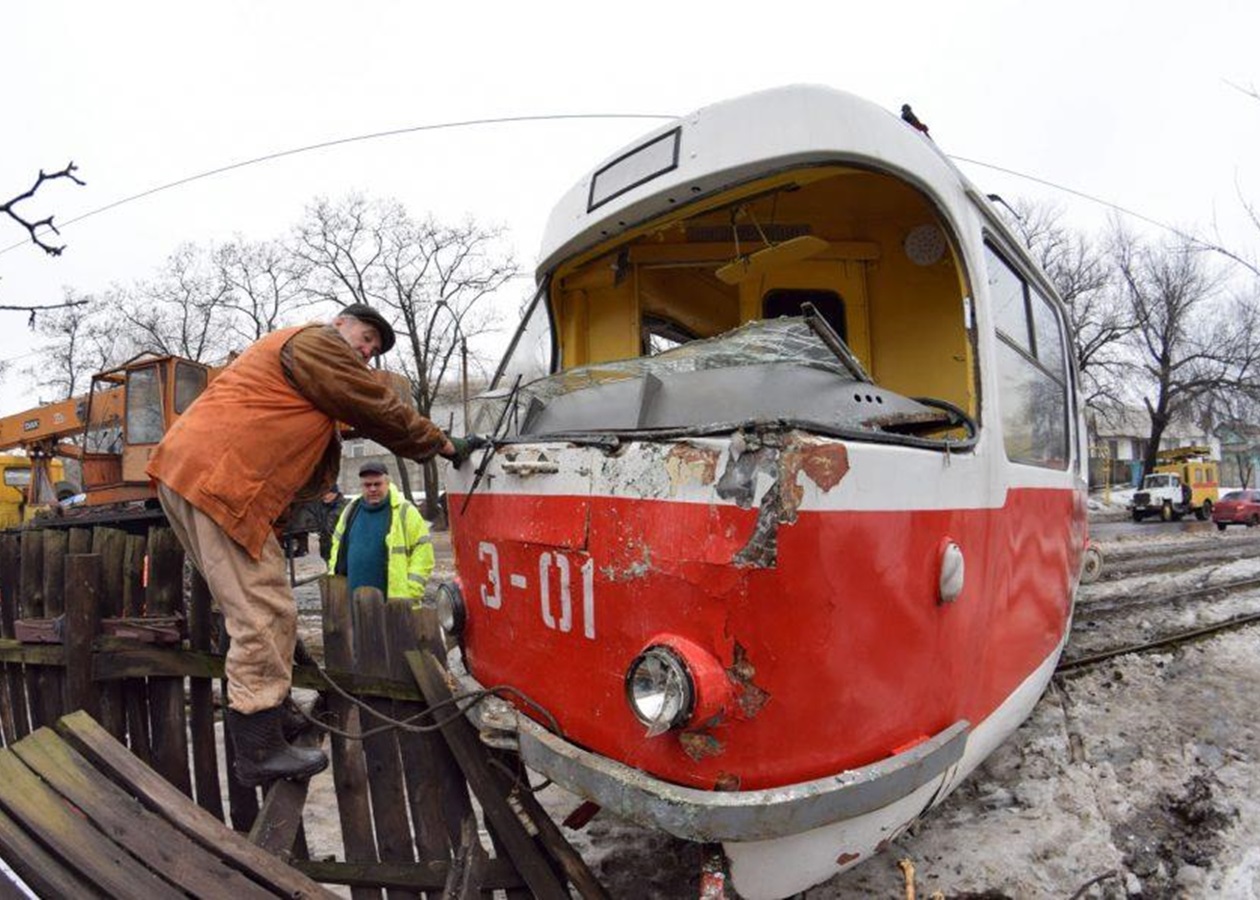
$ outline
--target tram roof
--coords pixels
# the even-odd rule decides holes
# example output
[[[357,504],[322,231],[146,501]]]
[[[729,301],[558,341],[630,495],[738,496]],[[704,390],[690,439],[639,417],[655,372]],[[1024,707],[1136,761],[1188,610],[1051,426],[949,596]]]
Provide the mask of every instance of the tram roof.
[[[571,188],[553,208],[544,233],[537,280],[562,260],[659,216],[683,209],[693,200],[701,200],[727,187],[784,169],[826,162],[847,163],[903,175],[950,209],[966,203],[967,180],[931,140],[901,120],[898,115],[853,94],[822,86],[796,85],[762,91],[707,106],[653,130],[609,156]]]

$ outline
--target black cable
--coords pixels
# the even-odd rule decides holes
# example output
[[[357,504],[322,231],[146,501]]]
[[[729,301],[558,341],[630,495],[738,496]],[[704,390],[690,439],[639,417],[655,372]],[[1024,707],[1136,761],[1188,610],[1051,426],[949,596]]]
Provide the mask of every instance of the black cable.
[[[336,139],[270,153],[208,170],[148,189],[105,205],[63,222],[60,229],[105,211],[172,188],[237,169],[285,157],[346,144],[419,132],[469,127],[543,121],[556,121],[602,119],[676,119],[674,115],[627,113],[612,113],[586,114],[557,114],[484,118],[406,127]],[[0,255],[30,243],[23,240],[0,250]]]
[[[347,692],[331,678],[323,667],[316,664],[315,668],[320,676],[338,695],[347,700],[364,712],[387,724],[356,734],[339,729],[310,715],[299,707],[299,711],[309,722],[327,732],[351,740],[361,740],[395,728],[414,733],[428,733],[437,731],[465,716],[468,711],[491,696],[514,695],[545,718],[555,734],[563,738],[563,731],[553,714],[518,688],[505,684],[456,694],[403,720],[395,719],[376,710],[362,700]],[[434,716],[437,711],[451,705],[456,706],[456,713],[427,725],[412,724],[417,719]],[[459,706],[459,701],[469,699],[473,701],[464,706]]]

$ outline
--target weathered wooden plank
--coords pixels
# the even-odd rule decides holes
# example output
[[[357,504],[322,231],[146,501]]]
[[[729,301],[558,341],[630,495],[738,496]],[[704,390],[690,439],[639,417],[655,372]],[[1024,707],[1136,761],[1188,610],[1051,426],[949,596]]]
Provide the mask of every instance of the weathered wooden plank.
[[[62,862],[112,896],[121,897],[140,896],[176,900],[185,896],[160,878],[95,828],[22,763],[11,749],[0,750],[0,781],[6,788],[0,795],[0,803],[12,818],[17,819]]]
[[[148,617],[116,617],[106,618],[101,621],[101,631],[103,635],[145,644],[168,646],[182,644],[184,619],[177,616],[150,616]]]
[[[44,618],[43,577],[43,548],[44,532],[28,530],[23,533],[20,545],[20,561],[17,618]]]
[[[463,776],[446,743],[436,731],[421,733],[399,731],[398,740],[407,786],[407,794],[414,826],[417,854],[420,859],[447,859],[458,845],[462,834],[462,823],[472,810]],[[405,657],[406,652],[419,646],[428,647],[422,621],[423,611],[412,609],[409,601],[390,600],[386,609],[391,648],[389,659],[391,677],[404,678],[410,676]],[[395,702],[395,712],[399,719],[410,720],[427,708],[421,703]]]
[[[258,885],[224,862],[212,848],[203,847],[169,825],[164,817],[145,808],[139,801],[102,775],[60,737],[50,729],[39,729],[13,748],[15,753],[52,788],[114,841],[138,853],[147,866],[196,897],[217,897],[231,900],[257,893]]]
[[[317,860],[313,861],[292,861],[292,867],[321,883],[343,885],[358,888],[391,887],[415,891],[428,890],[441,891],[445,884],[451,863],[443,861],[424,861],[408,864],[382,863],[357,863]],[[489,860],[482,858],[476,862],[476,881],[482,891],[499,890],[522,886],[524,882],[508,860]]]
[[[149,703],[154,767],[173,784],[188,796],[192,795],[184,685],[183,678],[149,678]],[[146,591],[146,613],[151,616],[169,617],[183,614],[184,551],[172,528],[154,528],[149,530],[149,579]]]
[[[546,900],[568,900],[569,892],[560,882],[548,861],[507,802],[502,781],[491,768],[484,748],[470,723],[463,716],[446,722],[441,731],[479,802],[487,819],[516,867],[536,897]],[[412,651],[407,654],[407,661],[430,706],[448,706],[451,695],[443,676],[443,669],[434,656],[426,651]]]
[[[124,568],[127,534],[119,529],[100,527],[93,529],[71,529],[72,553],[77,538],[81,541],[86,538],[91,548],[82,552],[93,552],[101,558],[100,605],[99,615],[103,618],[120,616],[123,608]],[[126,741],[126,709],[123,684],[116,682],[98,684],[100,703],[100,713],[98,720],[107,730],[121,741]]]
[[[126,534],[123,539],[121,578],[121,616],[136,617],[144,615],[145,595],[144,578],[148,548],[147,535]],[[121,687],[128,742],[131,750],[147,763],[153,763],[152,737],[150,732],[148,684],[142,676],[124,682]],[[101,660],[98,653],[97,664]]]
[[[524,782],[512,788],[512,797],[538,829],[537,839],[560,866],[568,880],[584,900],[611,900],[610,895],[549,815],[543,808],[532,791],[528,789],[528,782]]]
[[[97,631],[100,595],[101,557],[97,555],[70,555],[65,560],[67,589],[65,619],[65,642],[66,666],[64,672],[64,695],[66,709],[83,709],[94,717],[98,716],[100,705],[98,688],[92,680],[92,665],[93,643]]]
[[[109,900],[108,895],[65,866],[24,830],[21,825],[0,810],[0,855],[34,892],[43,897]]]
[[[94,664],[95,677],[99,680],[109,680],[153,676],[184,677],[221,677],[223,673],[223,656],[139,643],[128,639],[103,636],[96,641],[99,652]],[[392,679],[364,676],[357,673],[330,668],[322,674],[313,666],[301,666],[294,669],[293,686],[325,691],[328,687],[325,676],[332,679],[342,689],[355,695],[418,701],[424,699],[412,681],[409,685]],[[0,659],[4,659],[6,644],[0,639]]]
[[[147,538],[143,535],[126,534],[124,538],[124,547],[122,559],[122,604],[117,614],[132,617],[144,615],[145,593],[144,581],[145,561],[147,553]]]
[[[42,590],[45,606],[43,615],[48,618],[54,618],[61,615],[65,608],[65,558],[67,554],[68,536],[61,530],[45,530],[43,534],[43,579]]]
[[[23,685],[23,675],[19,665],[5,663],[0,665],[0,731],[5,745],[11,744],[29,731]],[[17,533],[0,534],[0,638],[12,638],[14,634],[14,623],[17,617],[17,599],[20,564],[20,539]]]
[[[24,619],[45,619],[45,609],[43,567],[43,552],[45,532],[41,530],[27,530],[22,535],[19,594],[19,618]],[[43,666],[27,665],[25,672],[26,695],[30,706],[30,718],[33,726],[50,725],[60,714],[60,686],[54,683],[50,670]]]
[[[333,773],[346,862],[350,865],[371,865],[378,861],[368,797],[366,764],[361,744],[334,734],[331,740]],[[346,670],[353,668],[352,619],[346,580],[340,577],[326,577],[320,581],[323,615],[325,662],[331,668]],[[325,694],[329,718],[335,727],[351,733],[358,732],[361,726],[357,711],[350,702],[336,692]],[[381,890],[366,884],[352,885],[352,900],[380,900]]]
[[[462,822],[460,837],[441,896],[441,900],[474,900],[479,894],[474,877],[475,851],[479,841],[476,819],[471,814]]]
[[[129,753],[91,718],[82,713],[72,713],[58,722],[57,731],[94,766],[135,797],[148,809],[158,813],[187,836],[204,847],[212,848],[235,867],[249,873],[251,878],[286,897],[303,898],[332,898],[332,894],[269,854],[252,845],[245,837],[230,830]]]
[[[148,765],[152,765],[154,758],[149,716],[149,699],[147,681],[141,677],[133,677],[123,682],[123,699],[127,730],[127,744],[131,751]],[[99,666],[102,658],[99,652],[94,658],[94,673]]]
[[[64,617],[59,616],[55,618],[24,618],[14,621],[14,637],[23,644],[63,644]]]
[[[298,855],[294,850],[299,834],[304,838],[302,827],[302,815],[309,788],[309,779],[297,780],[280,779],[268,786],[260,813],[249,833],[250,842],[282,858],[291,859]],[[306,747],[317,747],[323,743],[324,732],[320,730],[309,730],[294,741],[295,745]]]
[[[196,801],[201,807],[220,820],[225,819],[218,771],[217,748],[214,725],[215,717],[211,677],[197,677],[189,680],[190,710],[189,724],[190,728]],[[210,591],[202,575],[194,570],[191,577],[189,608],[190,648],[207,654],[211,650],[213,617]]]
[[[93,529],[84,527],[69,528],[67,552],[70,555],[79,555],[99,552],[93,549]]]
[[[360,709],[359,714],[364,737],[362,742],[367,764],[368,782],[379,857],[382,862],[414,862],[415,858],[405,799],[406,795],[396,730],[379,728],[384,722]],[[356,669],[366,674],[383,678],[389,674],[389,639],[386,633],[385,603],[379,591],[371,588],[355,590],[352,605]],[[365,702],[370,709],[388,719],[396,718],[393,700],[369,697]],[[404,900],[404,892],[388,890],[386,895],[393,900]]]
[[[31,665],[58,666],[63,666],[65,659],[64,647],[60,644],[26,644],[11,638],[0,639],[0,660]]]

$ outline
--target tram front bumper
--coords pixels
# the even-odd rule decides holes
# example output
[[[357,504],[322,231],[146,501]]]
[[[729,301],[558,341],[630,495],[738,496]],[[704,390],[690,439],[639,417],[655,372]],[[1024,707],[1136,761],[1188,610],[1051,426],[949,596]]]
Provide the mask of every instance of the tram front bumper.
[[[502,701],[475,705],[468,715],[489,744],[515,747],[526,765],[579,796],[636,823],[661,830],[680,838],[699,842],[756,841],[782,837],[874,812],[942,776],[962,758],[971,724],[961,719],[933,736],[896,756],[820,779],[785,786],[749,791],[710,791],[676,785],[570,743]],[[461,677],[464,687],[475,690],[480,686],[466,674]]]

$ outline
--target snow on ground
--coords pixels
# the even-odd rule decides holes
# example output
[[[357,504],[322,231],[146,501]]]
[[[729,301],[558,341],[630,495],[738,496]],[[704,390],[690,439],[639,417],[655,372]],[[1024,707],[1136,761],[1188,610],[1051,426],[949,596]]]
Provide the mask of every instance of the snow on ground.
[[[1089,881],[1101,877],[1080,898],[1260,898],[1260,728],[1255,721],[1260,684],[1260,628],[1227,634],[1167,653],[1123,657],[1078,675],[1056,679],[1025,724],[952,795],[896,841],[887,852],[803,894],[801,900],[906,897],[905,882],[897,860],[908,857],[915,866],[918,895],[991,900],[1069,900]],[[642,900],[696,897],[701,849],[600,813],[584,830],[568,834],[615,897]],[[1169,592],[1260,575],[1260,560],[1248,558],[1216,564],[1192,559],[1186,572],[1175,565],[1188,547],[1215,547],[1216,532],[1183,533],[1174,526],[1152,525],[1102,545],[1113,558],[1153,557],[1168,564],[1162,573],[1143,570],[1089,587],[1083,604],[1154,591]],[[340,855],[339,831],[330,786],[314,780],[305,824],[313,853]],[[541,797],[557,819],[575,807],[579,800],[552,786]],[[1092,521],[1124,518],[1122,492],[1112,491],[1112,505],[1091,511]]]

